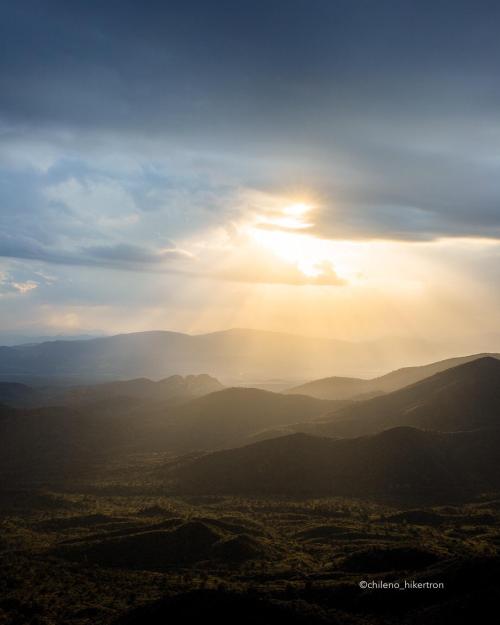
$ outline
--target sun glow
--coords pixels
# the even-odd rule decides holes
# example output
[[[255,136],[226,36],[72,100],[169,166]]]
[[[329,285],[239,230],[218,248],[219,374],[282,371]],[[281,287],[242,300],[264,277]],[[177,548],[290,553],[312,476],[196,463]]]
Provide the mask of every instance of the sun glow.
[[[348,242],[334,242],[322,240],[310,235],[274,230],[251,228],[250,234],[254,242],[263,248],[271,252],[282,260],[295,266],[306,276],[316,278],[335,272],[340,278],[352,280],[356,277],[355,263],[356,255],[355,245]]]
[[[313,208],[311,205],[303,203],[295,203],[286,206],[280,210],[267,215],[260,215],[258,219],[259,224],[281,228],[288,230],[303,230],[309,228],[314,224],[306,220],[306,215],[311,212]]]
[[[259,246],[299,270],[303,275],[313,279],[320,279],[335,275],[344,280],[351,280],[355,278],[356,272],[353,261],[356,255],[356,245],[346,241],[338,242],[321,239],[306,231],[314,226],[311,217],[314,207],[305,203],[291,203],[269,216],[259,216],[253,224],[247,230],[251,240]]]
[[[283,213],[294,216],[302,216],[308,212],[313,208],[309,205],[304,203],[297,203],[287,206],[283,209]]]

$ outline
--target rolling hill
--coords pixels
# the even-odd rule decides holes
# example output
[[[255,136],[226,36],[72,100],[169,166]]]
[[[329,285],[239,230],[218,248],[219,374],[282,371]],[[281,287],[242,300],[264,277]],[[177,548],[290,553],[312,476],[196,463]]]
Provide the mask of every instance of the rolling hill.
[[[114,406],[119,407],[120,400],[141,400],[147,403],[153,403],[166,402],[175,403],[189,400],[225,388],[218,380],[206,374],[184,376],[176,375],[155,382],[146,378],[142,378],[91,385],[67,387],[32,387],[24,384],[12,382],[0,382],[0,402],[19,408],[30,408],[53,405],[78,406],[85,406],[102,402],[107,402],[110,407]]]
[[[92,467],[96,462],[130,453],[151,451],[181,453],[194,450],[210,450],[246,444],[251,437],[266,429],[283,426],[292,421],[309,421],[345,404],[341,402],[324,401],[304,396],[284,395],[256,389],[237,388],[225,389],[182,402],[164,399],[160,401],[143,396],[142,391],[150,387],[162,389],[161,383],[146,381],[132,381],[132,385],[121,383],[92,387],[93,402],[84,391],[84,402],[79,395],[66,405],[15,408],[0,404],[0,471],[25,478],[70,475],[84,467]],[[190,379],[189,383],[199,390],[218,381],[207,377],[200,386]],[[97,387],[102,392],[111,390],[120,394],[97,398],[94,392]],[[130,391],[130,396],[121,396],[123,386]],[[136,397],[132,396],[131,390],[136,389]]]
[[[130,380],[105,383],[94,385],[73,387],[65,392],[63,396],[65,403],[86,403],[115,398],[126,397],[146,400],[152,402],[175,401],[185,401],[221,390],[225,387],[216,379],[206,374],[185,376],[173,375],[156,382],[146,378],[141,378]]]
[[[13,407],[25,407],[41,405],[44,403],[44,393],[40,390],[24,384],[15,382],[0,382],[0,403]]]
[[[173,409],[151,413],[142,422],[156,430],[156,443],[159,448],[177,452],[217,449],[245,444],[250,437],[256,436],[262,431],[283,426],[299,421],[311,421],[326,413],[344,406],[345,402],[326,401],[299,395],[284,395],[258,389],[237,387],[215,392],[190,401]]]
[[[195,519],[185,522],[178,518],[165,521],[149,527],[142,526],[120,530],[118,536],[96,536],[93,540],[68,542],[57,549],[58,555],[75,560],[83,560],[110,567],[123,567],[143,570],[164,571],[176,565],[188,566],[200,561],[212,560],[230,564],[251,560],[274,559],[278,550],[251,533],[246,526],[243,533],[232,524],[219,523],[206,518],[202,519]]]
[[[443,371],[421,381],[389,394],[362,402],[356,402],[333,413],[330,420],[317,425],[314,429],[316,433],[332,436],[356,436],[373,433],[396,426],[409,426],[440,431],[457,431],[500,426],[500,360],[490,357],[483,357]]]
[[[194,398],[174,394],[181,391],[199,392],[221,384],[208,376],[175,377],[156,383],[149,380],[136,380],[65,390],[62,395],[71,399],[65,404],[33,408],[0,406],[0,469],[33,475],[46,469],[56,473],[61,466],[68,472],[85,462],[89,466],[98,459],[137,452],[167,452],[173,454],[228,449],[278,437],[288,440],[290,432],[304,432],[320,436],[351,438],[402,426],[445,432],[489,430],[500,427],[500,360],[484,357],[444,371],[397,391],[365,401],[354,402],[322,400],[307,396],[275,393],[258,389],[237,387],[219,390]],[[32,399],[33,389],[20,385],[4,386],[4,395],[18,400],[24,391]],[[321,445],[330,445],[329,439],[314,439],[310,446],[319,445],[318,453],[321,458]],[[351,473],[352,483],[362,478],[357,473]],[[351,453],[362,454],[359,443]],[[426,468],[415,460],[414,465],[425,472]],[[290,475],[300,485],[301,476]],[[344,447],[336,447],[336,454]]]
[[[182,491],[225,494],[282,494],[294,496],[331,495],[381,497],[385,499],[434,500],[444,501],[469,497],[500,485],[499,461],[497,452],[500,441],[500,429],[446,434],[419,430],[412,428],[394,428],[373,436],[338,440],[301,434],[296,434],[257,443],[245,447],[212,453],[196,459],[164,468],[166,479],[170,479]]]
[[[330,377],[312,381],[289,389],[285,392],[303,394],[322,399],[367,399],[371,397],[391,392],[420,381],[437,373],[486,356],[500,358],[500,354],[475,354],[468,356],[448,359],[421,366],[401,368],[382,376],[367,380],[358,378],[336,377]]]
[[[96,460],[111,457],[117,448],[125,444],[127,437],[125,429],[118,427],[115,421],[66,407],[44,407],[26,410],[16,409],[4,406],[0,411],[0,475],[4,483],[13,484],[51,479],[61,480],[91,466]]]

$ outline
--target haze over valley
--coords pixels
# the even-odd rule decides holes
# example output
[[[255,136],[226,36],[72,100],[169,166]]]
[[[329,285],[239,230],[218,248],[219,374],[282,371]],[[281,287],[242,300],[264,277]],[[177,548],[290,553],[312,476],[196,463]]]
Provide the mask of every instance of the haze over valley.
[[[40,383],[55,378],[67,383],[84,380],[91,382],[139,377],[157,379],[171,375],[209,372],[230,384],[279,383],[285,388],[295,381],[322,377],[329,374],[371,377],[410,363],[427,363],[430,353],[437,358],[451,355],[443,346],[432,346],[417,340],[412,341],[395,338],[368,342],[354,342],[247,329],[231,329],[213,333],[193,335],[168,331],[154,331],[126,334],[82,340],[55,340],[0,347],[0,377],[19,381],[30,380]]]

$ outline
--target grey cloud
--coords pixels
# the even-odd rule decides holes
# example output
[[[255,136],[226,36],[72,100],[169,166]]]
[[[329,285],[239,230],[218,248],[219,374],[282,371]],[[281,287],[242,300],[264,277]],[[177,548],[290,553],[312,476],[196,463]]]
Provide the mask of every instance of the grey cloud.
[[[69,265],[112,268],[123,270],[144,271],[172,271],[176,269],[170,265],[174,261],[186,261],[190,256],[183,251],[172,248],[157,250],[126,243],[121,243],[83,247],[68,250],[46,247],[34,240],[26,237],[11,237],[7,235],[0,235],[0,257],[16,259],[31,260],[63,265]]]
[[[319,193],[318,209],[313,216],[315,233],[321,236],[358,239],[373,238],[411,240],[426,240],[442,237],[500,237],[500,181],[497,161],[491,148],[489,153],[476,153],[465,145],[451,154],[446,152],[444,145],[438,143],[432,149],[424,150],[412,146],[410,141],[398,143],[391,137],[392,144],[388,146],[383,129],[375,142],[355,149],[343,145],[350,161],[351,173],[337,176],[334,165],[329,173],[327,166],[314,176]],[[421,135],[431,143],[428,129],[422,126]]]
[[[105,245],[82,248],[81,252],[83,257],[87,257],[98,260],[108,261],[112,263],[137,265],[153,265],[174,259],[181,259],[185,260],[188,256],[186,253],[174,248],[159,250],[152,250],[136,245],[125,243],[118,243],[113,245]]]
[[[300,186],[322,195],[322,210],[318,211],[315,232],[323,236],[420,240],[444,236],[500,236],[500,196],[498,169],[500,91],[497,78],[500,50],[497,28],[500,6],[487,0],[423,1],[398,0],[374,2],[278,0],[243,3],[197,1],[150,2],[146,11],[138,2],[34,2],[10,3],[0,26],[0,118],[12,132],[71,136],[67,151],[80,157],[93,141],[102,151],[149,157],[142,140],[156,142],[157,152],[175,150],[206,156],[208,177],[223,167],[231,171],[229,184],[275,190]],[[154,210],[163,203],[164,195],[132,190],[133,195],[145,209]],[[33,204],[34,228],[43,229],[37,222],[41,208]],[[173,191],[187,182],[172,177],[169,183]],[[226,209],[213,200],[213,212],[225,216]],[[338,163],[344,163],[352,178],[339,174]],[[191,173],[191,192],[200,181]],[[16,205],[15,193],[8,194],[12,206]]]

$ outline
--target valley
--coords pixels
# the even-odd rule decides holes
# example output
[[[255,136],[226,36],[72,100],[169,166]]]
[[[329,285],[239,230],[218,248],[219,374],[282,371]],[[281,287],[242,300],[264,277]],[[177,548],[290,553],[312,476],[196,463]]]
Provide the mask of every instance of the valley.
[[[145,377],[92,384],[39,386],[7,381],[0,383],[0,556],[3,574],[0,583],[0,623],[7,625],[156,625],[188,618],[196,620],[215,618],[218,622],[374,625],[465,624],[492,607],[495,585],[500,576],[500,359],[480,354],[387,374],[385,391],[378,381],[377,396],[347,396],[334,381],[335,398],[318,397],[316,382],[283,393],[248,387],[227,387],[210,374],[172,376],[155,382]],[[360,385],[343,380],[344,389]]]

